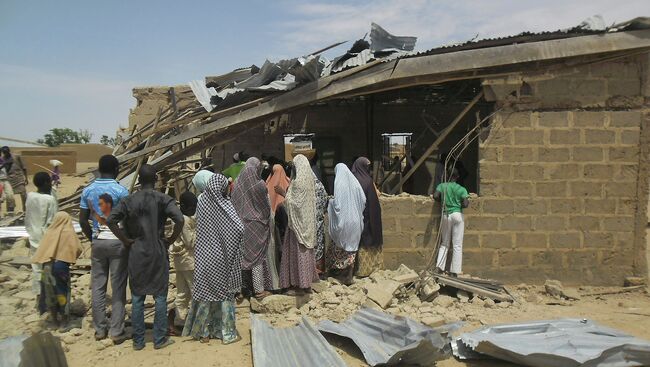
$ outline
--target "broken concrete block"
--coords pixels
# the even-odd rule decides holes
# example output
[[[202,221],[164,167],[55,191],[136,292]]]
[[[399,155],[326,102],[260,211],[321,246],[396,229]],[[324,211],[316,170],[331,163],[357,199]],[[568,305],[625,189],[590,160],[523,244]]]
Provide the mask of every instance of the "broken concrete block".
[[[433,328],[441,326],[445,324],[446,323],[445,319],[439,316],[429,316],[422,318],[421,322],[426,325]]]
[[[546,293],[553,297],[559,298],[561,297],[563,292],[563,288],[561,282],[556,280],[547,280],[544,285],[545,287]]]
[[[419,292],[419,296],[422,301],[427,301],[433,299],[438,293],[441,287],[432,278],[428,278],[422,282]]]
[[[458,290],[456,295],[460,302],[463,303],[468,303],[469,301],[470,294],[467,292],[462,290]]]
[[[547,293],[553,297],[558,298],[562,298],[570,300],[579,300],[580,298],[577,292],[570,290],[565,290],[562,285],[560,281],[554,280],[547,280],[545,283],[545,289]]]
[[[329,283],[325,281],[318,281],[320,282],[312,283],[312,290],[317,293],[321,293],[328,289],[329,287]]]
[[[382,309],[378,304],[370,299],[365,299],[367,300],[363,303],[362,307],[369,308],[382,311]]]
[[[13,295],[13,297],[23,300],[33,300],[37,297],[30,291],[21,291]]]
[[[284,295],[270,295],[259,301],[254,298],[250,299],[252,310],[259,313],[282,313],[294,308],[299,308],[311,300],[309,295],[294,296]]]
[[[638,286],[645,285],[646,283],[646,278],[642,277],[626,277],[624,281],[624,286],[628,287],[629,286]]]
[[[41,319],[39,315],[37,314],[30,314],[24,318],[24,322],[28,324],[33,323],[39,322]]]
[[[442,307],[443,308],[447,308],[454,304],[455,300],[451,297],[446,295],[440,295],[434,299],[433,302],[435,304]]]
[[[369,298],[375,302],[384,309],[388,307],[391,303],[393,298],[394,293],[398,290],[401,284],[392,280],[382,280],[375,284],[371,284],[366,286],[367,294],[368,298]]]
[[[419,275],[414,271],[403,264],[397,269],[396,274],[392,279],[402,284],[412,283],[420,279]]]

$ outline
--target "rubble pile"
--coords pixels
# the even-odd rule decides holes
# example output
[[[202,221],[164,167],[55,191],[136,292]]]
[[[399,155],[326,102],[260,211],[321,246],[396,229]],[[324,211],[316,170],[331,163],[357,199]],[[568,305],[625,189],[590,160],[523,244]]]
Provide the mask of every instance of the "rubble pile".
[[[377,270],[367,278],[355,279],[352,285],[346,286],[333,277],[313,284],[313,293],[300,296],[274,295],[260,301],[251,298],[251,308],[253,312],[262,313],[264,319],[277,326],[285,326],[295,324],[305,315],[315,321],[330,320],[336,322],[342,322],[362,307],[382,310],[396,316],[408,317],[429,326],[434,327],[458,320],[468,321],[481,321],[479,318],[486,308],[508,308],[514,304],[507,302],[499,302],[473,295],[461,290],[442,289],[436,282],[432,274],[425,272],[419,274],[402,264],[397,270]],[[529,293],[529,288],[522,288],[525,293]]]

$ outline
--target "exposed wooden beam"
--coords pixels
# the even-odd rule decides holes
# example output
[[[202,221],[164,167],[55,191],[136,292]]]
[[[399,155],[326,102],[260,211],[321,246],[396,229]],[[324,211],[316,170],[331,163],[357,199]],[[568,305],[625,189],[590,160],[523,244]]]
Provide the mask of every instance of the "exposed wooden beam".
[[[402,186],[414,173],[420,166],[423,162],[427,160],[430,155],[437,149],[440,144],[449,134],[454,128],[476,104],[483,96],[484,92],[480,91],[471,101],[448,126],[436,139],[410,169],[400,180],[399,183],[389,192],[392,194],[396,193]]]

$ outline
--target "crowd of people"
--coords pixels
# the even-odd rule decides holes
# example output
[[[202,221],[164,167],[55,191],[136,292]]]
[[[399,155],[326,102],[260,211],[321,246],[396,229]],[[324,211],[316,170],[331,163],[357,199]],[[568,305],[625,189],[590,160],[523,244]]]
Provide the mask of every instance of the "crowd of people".
[[[83,234],[91,241],[92,322],[97,341],[110,337],[116,345],[128,339],[125,329],[127,279],[132,295],[131,317],[133,348],[140,351],[145,345],[144,303],[146,295],[154,298],[153,341],[156,350],[174,343],[170,336],[177,335],[177,326],[182,326],[181,334],[205,342],[217,338],[227,345],[241,339],[236,327],[235,306],[245,295],[261,299],[275,293],[298,295],[310,293],[313,282],[328,276],[336,277],[345,284],[351,284],[354,276],[366,276],[383,267],[382,245],[383,241],[379,193],[372,179],[370,160],[361,156],[349,167],[342,163],[336,164],[333,195],[328,194],[307,157],[299,154],[286,166],[238,153],[224,174],[203,168],[192,179],[193,189],[179,194],[180,208],[173,198],[155,189],[158,178],[154,167],[144,163],[138,173],[140,189],[132,194],[116,180],[119,172],[119,161],[110,154],[99,159],[99,175],[81,194],[79,219]],[[56,199],[52,192],[52,179],[47,173],[39,172],[33,178],[38,191],[27,195],[26,223],[33,255],[34,292],[38,295],[40,312],[50,311],[54,320],[64,323],[69,314],[70,292],[70,266],[77,258],[80,246],[68,214],[57,211]],[[462,241],[462,208],[467,207],[467,191],[455,182],[440,183],[434,198],[446,204],[443,222],[443,248],[448,248],[453,237],[453,260],[451,272],[460,272]],[[168,312],[167,294],[170,275],[170,262],[174,266],[177,291],[174,310]],[[112,288],[110,320],[106,315],[106,291],[109,280]],[[446,251],[438,260],[440,269],[445,269]],[[173,228],[168,236],[164,229],[171,219]]]

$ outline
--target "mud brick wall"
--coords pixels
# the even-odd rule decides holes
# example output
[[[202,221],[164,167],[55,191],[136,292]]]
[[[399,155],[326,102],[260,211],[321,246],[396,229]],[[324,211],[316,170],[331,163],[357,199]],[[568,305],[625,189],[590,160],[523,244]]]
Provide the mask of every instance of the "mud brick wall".
[[[539,283],[547,279],[559,279],[569,284],[622,285],[626,276],[647,274],[645,233],[647,224],[648,180],[648,155],[650,116],[647,97],[647,56],[571,69],[554,75],[521,75],[530,86],[534,95],[515,101],[497,101],[497,108],[503,108],[494,118],[492,128],[479,146],[480,197],[473,201],[465,216],[464,271],[475,275],[494,278],[508,283],[525,282]],[[384,258],[388,268],[404,263],[415,268],[425,268],[435,248],[440,208],[429,199],[422,197],[382,198],[385,237]]]

